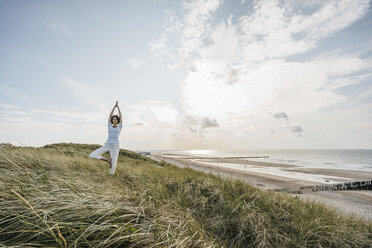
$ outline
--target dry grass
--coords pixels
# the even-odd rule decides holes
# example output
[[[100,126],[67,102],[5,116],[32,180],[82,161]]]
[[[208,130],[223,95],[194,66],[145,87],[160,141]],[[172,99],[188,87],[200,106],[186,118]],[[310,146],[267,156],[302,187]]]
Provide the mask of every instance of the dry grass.
[[[129,151],[121,150],[115,175],[109,175],[108,163],[88,158],[89,153],[100,146],[69,143],[47,145],[43,148],[19,147],[12,149],[0,149],[0,246],[65,247],[372,247],[372,223],[352,216],[344,216],[322,205],[304,201],[282,193],[266,192],[236,180],[223,179],[216,176],[188,169],[182,169],[167,163],[159,163]]]

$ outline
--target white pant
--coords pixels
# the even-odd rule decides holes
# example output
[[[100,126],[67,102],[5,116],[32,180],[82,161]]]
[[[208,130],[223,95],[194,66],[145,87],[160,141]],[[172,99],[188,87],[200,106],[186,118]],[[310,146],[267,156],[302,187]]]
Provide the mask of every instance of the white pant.
[[[103,158],[100,155],[108,151],[109,151],[112,161],[112,163],[111,161],[112,166],[110,170],[110,174],[114,174],[116,168],[118,156],[120,148],[120,144],[112,143],[104,143],[104,146],[101,147],[97,149],[90,153],[89,157],[92,158],[99,159]]]

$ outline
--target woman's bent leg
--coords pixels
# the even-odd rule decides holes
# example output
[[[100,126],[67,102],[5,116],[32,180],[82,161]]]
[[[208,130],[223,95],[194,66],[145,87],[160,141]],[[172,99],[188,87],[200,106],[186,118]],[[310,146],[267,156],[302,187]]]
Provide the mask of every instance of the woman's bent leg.
[[[108,151],[109,151],[109,147],[108,147],[105,145],[97,149],[90,153],[89,157],[92,158],[98,159],[102,159],[102,156],[99,156],[102,154]]]

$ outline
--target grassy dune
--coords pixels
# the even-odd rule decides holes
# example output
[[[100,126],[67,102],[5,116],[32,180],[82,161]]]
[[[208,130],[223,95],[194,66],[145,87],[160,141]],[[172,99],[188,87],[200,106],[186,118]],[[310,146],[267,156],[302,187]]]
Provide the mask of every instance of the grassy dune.
[[[337,212],[322,205],[304,201],[285,194],[263,191],[237,180],[224,179],[190,169],[182,169],[167,163],[159,163],[130,151],[121,149],[115,175],[109,175],[109,164],[88,157],[89,153],[100,146],[83,144],[62,143],[48,145],[42,148],[20,147],[0,149],[0,246],[65,247],[372,247],[372,223],[352,216],[341,215]]]

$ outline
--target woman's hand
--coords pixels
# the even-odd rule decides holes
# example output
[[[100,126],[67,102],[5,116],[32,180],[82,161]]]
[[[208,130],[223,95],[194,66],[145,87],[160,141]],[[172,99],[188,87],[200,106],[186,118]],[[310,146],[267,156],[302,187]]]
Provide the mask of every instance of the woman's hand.
[[[116,101],[115,107],[118,107],[118,101]]]

